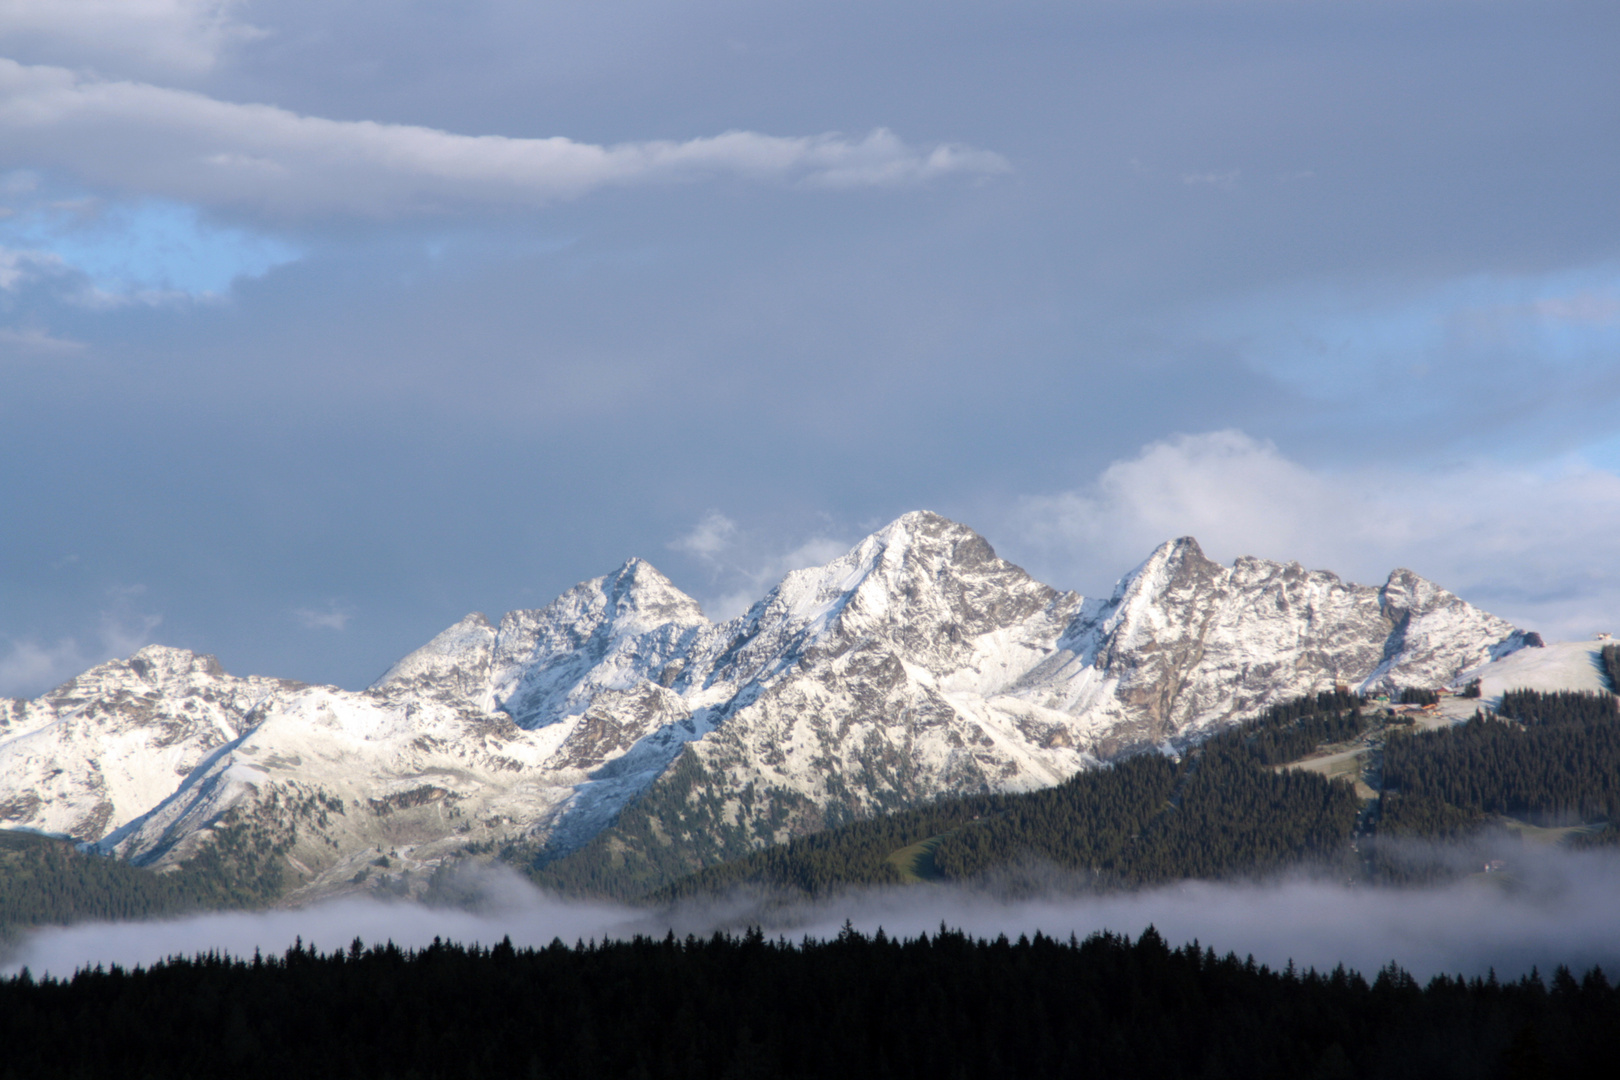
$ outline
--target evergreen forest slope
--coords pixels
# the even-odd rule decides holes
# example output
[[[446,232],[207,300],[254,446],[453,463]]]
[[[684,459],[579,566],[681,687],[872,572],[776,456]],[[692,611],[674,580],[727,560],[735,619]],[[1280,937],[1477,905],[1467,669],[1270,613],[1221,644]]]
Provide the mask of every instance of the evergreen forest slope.
[[[279,865],[258,848],[258,839],[244,826],[223,825],[221,831],[232,830],[205,857],[179,871],[161,873],[102,855],[84,851],[68,839],[0,829],[0,943],[27,927],[78,922],[156,918],[195,911],[262,907],[271,903],[280,890]]]

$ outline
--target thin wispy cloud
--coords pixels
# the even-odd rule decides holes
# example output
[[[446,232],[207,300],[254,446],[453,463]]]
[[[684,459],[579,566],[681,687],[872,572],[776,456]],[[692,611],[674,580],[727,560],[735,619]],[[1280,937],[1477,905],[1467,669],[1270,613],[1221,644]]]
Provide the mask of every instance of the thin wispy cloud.
[[[28,637],[12,639],[0,647],[0,696],[32,697],[55,687],[96,664],[110,659],[127,657],[152,642],[154,633],[162,622],[161,614],[138,611],[138,600],[146,592],[140,585],[110,589],[107,604],[93,624],[76,633],[49,641]]]
[[[86,348],[84,343],[72,339],[55,336],[40,327],[0,327],[0,358],[9,352],[36,355],[58,356],[80,352]]]
[[[739,130],[681,141],[662,140],[599,145],[563,137],[535,138],[459,134],[422,126],[320,118],[269,105],[228,103],[199,93],[136,82],[94,80],[64,68],[0,62],[0,167],[53,167],[94,186],[211,206],[248,208],[292,216],[334,213],[380,218],[477,206],[537,206],[573,199],[604,188],[692,182],[720,177],[834,189],[914,185],[952,174],[987,175],[1009,171],[1007,160],[992,152],[958,145],[912,146],[881,127],[858,139],[835,133],[784,137]]]
[[[693,556],[709,574],[710,593],[699,600],[708,616],[721,621],[743,613],[790,571],[823,564],[845,553],[851,544],[821,533],[788,545],[775,544],[753,532],[741,528],[735,521],[716,510],[710,510],[693,528],[668,544],[669,549]]]
[[[296,609],[293,614],[300,624],[307,629],[341,631],[345,629],[353,617],[352,611],[332,601],[324,606],[300,608]]]
[[[1239,179],[1240,171],[1233,169],[1224,171],[1213,171],[1191,172],[1183,174],[1182,182],[1189,186],[1211,186],[1227,189],[1233,188]]]
[[[1605,294],[1592,290],[1585,290],[1566,296],[1548,297],[1533,302],[1530,309],[1538,316],[1553,321],[1591,324],[1605,326],[1614,324],[1620,320],[1620,295],[1613,291]]]
[[[60,258],[48,252],[23,249],[16,249],[0,246],[0,291],[12,291],[27,282],[43,276],[57,275],[63,272],[64,264]]]
[[[692,529],[669,544],[670,549],[686,552],[705,560],[715,560],[735,544],[739,531],[737,523],[719,511],[710,510]]]

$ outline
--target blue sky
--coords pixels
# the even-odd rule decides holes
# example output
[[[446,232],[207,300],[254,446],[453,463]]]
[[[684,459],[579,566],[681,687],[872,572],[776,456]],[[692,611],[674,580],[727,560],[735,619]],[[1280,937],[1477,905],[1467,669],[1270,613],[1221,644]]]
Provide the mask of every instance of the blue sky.
[[[0,693],[36,694],[87,665],[154,640],[217,654],[229,670],[359,686],[466,611],[534,606],[636,554],[648,558],[719,615],[910,508],[951,514],[1053,585],[1102,592],[1161,540],[1191,532],[1212,555],[1294,559],[1368,582],[1407,565],[1484,607],[1559,638],[1620,626],[1620,213],[1620,96],[1613,92],[1620,10],[1606,2],[1248,0],[972,2],[283,3],[217,0],[19,0],[0,14]]]

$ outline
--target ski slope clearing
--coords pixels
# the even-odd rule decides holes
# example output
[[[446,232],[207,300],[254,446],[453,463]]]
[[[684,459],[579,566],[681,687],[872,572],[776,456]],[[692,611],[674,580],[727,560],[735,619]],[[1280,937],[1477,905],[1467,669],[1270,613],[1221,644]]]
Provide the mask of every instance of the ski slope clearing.
[[[1480,679],[1482,702],[1493,708],[1500,704],[1502,694],[1507,690],[1526,689],[1544,692],[1569,691],[1605,692],[1611,690],[1604,676],[1599,655],[1604,642],[1595,640],[1548,643],[1541,648],[1531,647],[1518,650],[1500,659],[1463,673],[1454,685],[1462,686],[1476,677]]]
[[[1317,773],[1329,779],[1344,778],[1357,783],[1359,794],[1365,786],[1360,780],[1369,748],[1365,744],[1337,752],[1308,758],[1277,767],[1296,769]],[[1374,794],[1369,788],[1362,797],[1371,798]]]

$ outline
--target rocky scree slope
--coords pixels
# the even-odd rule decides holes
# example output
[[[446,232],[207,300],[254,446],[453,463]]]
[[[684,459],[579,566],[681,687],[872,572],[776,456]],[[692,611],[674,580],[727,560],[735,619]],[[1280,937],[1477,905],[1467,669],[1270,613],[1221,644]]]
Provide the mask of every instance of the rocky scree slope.
[[[1165,543],[1102,600],[1051,589],[996,556],[983,537],[934,514],[906,514],[828,565],[793,572],[743,616],[718,625],[644,560],[574,587],[543,610],[463,618],[360,692],[225,674],[211,658],[156,646],[97,668],[34,701],[0,700],[0,825],[66,833],[141,864],[170,867],[206,854],[280,872],[293,897],[393,886],[459,855],[521,848],[543,861],[576,852],[605,869],[631,863],[658,877],[851,818],[954,792],[1036,789],[1122,751],[1185,741],[1281,699],[1334,686],[1437,685],[1523,644],[1521,632],[1405,570],[1378,587],[1350,585],[1327,573],[1245,557],[1228,569],[1206,558],[1191,538]]]

